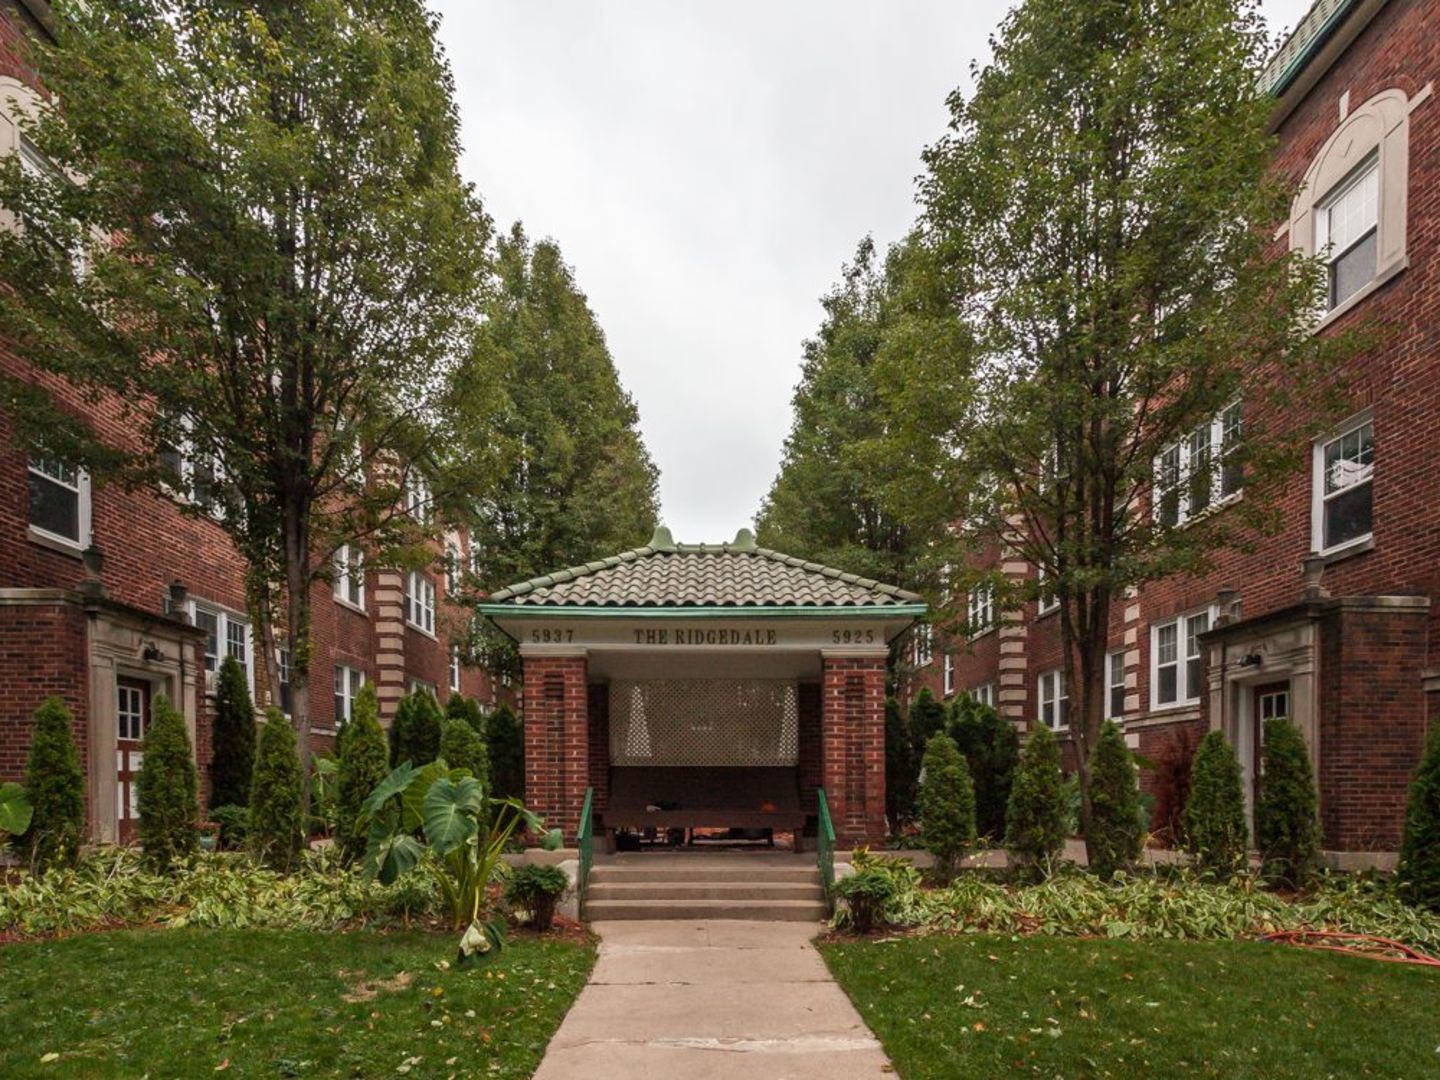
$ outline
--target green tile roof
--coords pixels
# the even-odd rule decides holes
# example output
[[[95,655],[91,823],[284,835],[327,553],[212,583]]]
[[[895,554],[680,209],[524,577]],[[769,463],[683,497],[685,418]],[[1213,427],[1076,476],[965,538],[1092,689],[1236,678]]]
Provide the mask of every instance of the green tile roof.
[[[537,577],[499,590],[488,598],[489,603],[517,607],[679,608],[690,607],[823,607],[878,608],[916,604],[922,598],[913,592],[757,546],[748,530],[742,530],[733,542],[722,544],[676,544],[662,526],[648,545],[618,555]]]
[[[1260,81],[1262,91],[1276,95],[1283,92],[1355,6],[1357,0],[1315,0],[1311,7],[1285,39],[1267,64]]]

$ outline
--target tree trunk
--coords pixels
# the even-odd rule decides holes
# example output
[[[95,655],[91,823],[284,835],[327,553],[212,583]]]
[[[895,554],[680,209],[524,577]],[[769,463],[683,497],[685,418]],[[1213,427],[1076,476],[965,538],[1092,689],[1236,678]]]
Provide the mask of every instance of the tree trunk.
[[[1081,791],[1081,822],[1089,858],[1092,808],[1090,793],[1089,754],[1098,741],[1105,714],[1109,616],[1111,605],[1111,595],[1108,586],[1091,590],[1087,598],[1087,617],[1078,646],[1080,666],[1079,693],[1081,706],[1077,723],[1072,725]]]
[[[305,509],[292,503],[286,510],[285,533],[288,632],[291,656],[292,723],[296,733],[302,780],[302,818],[308,822],[311,778],[310,702],[309,687],[311,652],[310,629],[310,585],[308,515]]]

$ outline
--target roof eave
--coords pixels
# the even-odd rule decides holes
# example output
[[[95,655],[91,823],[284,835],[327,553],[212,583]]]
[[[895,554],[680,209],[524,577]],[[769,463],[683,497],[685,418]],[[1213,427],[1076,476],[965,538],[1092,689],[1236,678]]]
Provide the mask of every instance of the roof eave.
[[[857,605],[684,606],[558,605],[536,604],[484,603],[476,605],[475,611],[488,618],[669,618],[826,618],[830,619],[881,618],[917,618],[926,614],[929,606],[922,602]]]

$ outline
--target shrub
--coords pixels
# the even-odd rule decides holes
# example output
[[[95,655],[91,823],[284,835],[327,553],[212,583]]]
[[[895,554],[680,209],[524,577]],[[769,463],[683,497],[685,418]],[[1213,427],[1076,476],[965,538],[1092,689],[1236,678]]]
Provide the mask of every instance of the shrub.
[[[855,932],[862,935],[870,933],[876,924],[883,921],[885,908],[895,894],[896,886],[891,876],[877,869],[861,869],[837,882],[835,886],[835,893],[845,901],[849,912],[849,921]]]
[[[962,695],[956,702],[950,728],[950,734],[967,761],[975,791],[977,834],[999,840],[1004,834],[1008,800],[1019,755],[1019,738],[1013,724],[1001,717],[995,709]]]
[[[33,812],[29,827],[21,841],[21,847],[34,867],[42,869],[52,865],[72,865],[77,859],[85,822],[84,775],[72,736],[70,712],[59,697],[50,697],[34,713],[34,724],[25,775],[25,790]]]
[[[1193,854],[1200,869],[1222,878],[1227,877],[1243,867],[1248,843],[1248,833],[1241,770],[1233,748],[1220,731],[1210,731],[1202,741],[1194,756],[1184,821],[1185,848]]]
[[[521,798],[524,794],[524,742],[522,722],[507,704],[502,703],[488,718],[486,736],[492,798]]]
[[[267,865],[277,870],[288,871],[296,864],[305,838],[302,814],[302,781],[294,731],[279,709],[272,707],[266,712],[266,721],[260,734],[251,791],[247,842],[252,852]]]
[[[466,720],[450,716],[444,723],[439,755],[451,768],[463,768],[484,784],[487,778],[483,742]]]
[[[476,735],[483,739],[485,734],[484,714],[478,701],[456,692],[452,693],[447,703],[445,712],[448,718],[454,718],[463,720],[468,723]]]
[[[918,764],[915,743],[906,719],[896,699],[892,696],[886,699],[885,717],[886,814],[892,831],[897,833],[902,823],[912,818],[915,812],[915,792]]]
[[[946,706],[936,699],[928,687],[924,687],[917,694],[910,706],[908,718],[911,733],[917,756],[923,753],[931,738],[945,729],[947,718]]]
[[[388,753],[385,735],[379,724],[376,693],[372,684],[365,683],[355,700],[352,718],[343,730],[339,745],[340,756],[336,800],[336,841],[340,848],[343,861],[350,863],[364,854],[369,837],[362,819],[363,802],[388,773]]]
[[[515,869],[504,890],[505,901],[513,908],[518,908],[530,912],[530,927],[541,932],[548,931],[552,925],[556,905],[569,887],[569,879],[558,866],[527,863]]]
[[[408,761],[418,768],[435,760],[439,755],[443,715],[435,698],[428,690],[418,689],[405,697],[398,703],[390,734],[392,767]]]
[[[214,709],[211,772],[210,807],[248,804],[253,773],[256,735],[254,710],[244,670],[235,658],[227,656],[220,667]]]
[[[217,844],[222,851],[237,851],[245,847],[248,828],[249,811],[247,806],[233,805],[213,807],[209,813],[210,820],[218,826]]]
[[[309,835],[322,835],[333,832],[337,825],[337,790],[339,766],[337,757],[325,754],[317,754],[312,757],[311,768],[311,810],[308,826]],[[341,735],[349,726],[348,722],[341,730]],[[337,738],[337,752],[338,745],[344,738]]]
[[[923,759],[923,774],[917,802],[924,846],[934,855],[937,875],[944,881],[951,877],[960,858],[973,847],[976,839],[975,795],[966,760],[950,737],[942,733],[933,736],[928,742]]]
[[[1038,725],[1026,743],[1017,766],[1007,809],[1005,847],[1012,860],[1022,866],[1040,866],[1048,863],[1062,850],[1066,835],[1067,802],[1059,746],[1052,732],[1043,725]]]
[[[1193,761],[1200,741],[1196,729],[1190,726],[1182,726],[1160,754],[1156,756],[1151,767],[1154,796],[1150,829],[1161,842],[1173,847],[1180,847],[1184,839],[1186,814],[1191,790]]]
[[[1090,826],[1085,840],[1090,870],[1103,880],[1111,879],[1117,870],[1130,869],[1139,857],[1143,841],[1138,779],[1135,764],[1118,726],[1111,721],[1106,721],[1090,756]]]
[[[1436,725],[1431,731],[1410,787],[1397,877],[1400,893],[1410,904],[1440,912],[1440,725]]]
[[[1318,799],[1307,746],[1297,726],[1287,718],[1266,721],[1264,732],[1263,767],[1257,816],[1257,842],[1263,861],[1262,873],[1267,880],[1285,886],[1300,887],[1313,872],[1318,853],[1319,835],[1317,812]]]
[[[167,871],[175,860],[194,853],[198,845],[198,784],[190,741],[183,716],[172,706],[164,695],[156,695],[152,702],[150,720],[142,740],[143,762],[136,781],[139,815],[138,834],[147,862],[161,872]]]

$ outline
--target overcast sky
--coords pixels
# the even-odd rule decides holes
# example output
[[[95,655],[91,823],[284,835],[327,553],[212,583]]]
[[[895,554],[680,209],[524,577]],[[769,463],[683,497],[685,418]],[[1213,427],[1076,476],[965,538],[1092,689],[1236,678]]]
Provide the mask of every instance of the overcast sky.
[[[988,38],[1010,3],[997,0],[431,0],[443,16],[441,37],[454,69],[467,151],[463,165],[501,229],[518,217],[533,237],[556,238],[606,333],[623,383],[639,404],[643,436],[661,471],[662,518],[683,542],[719,541],[749,524],[778,468],[803,341],[819,326],[820,299],[867,232],[882,246],[899,238],[915,217],[914,184],[922,148],[944,133],[946,93],[970,85],[970,63],[988,57]],[[1264,0],[1272,26],[1293,26],[1311,0]]]

